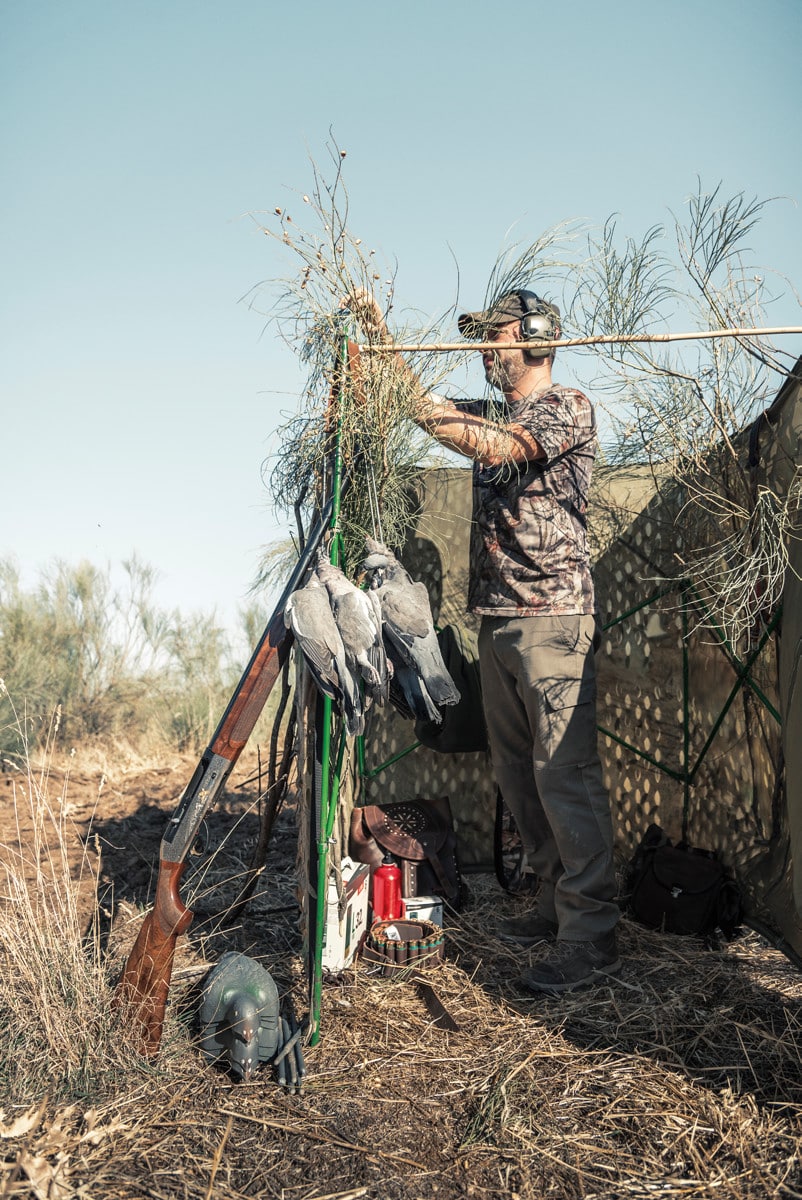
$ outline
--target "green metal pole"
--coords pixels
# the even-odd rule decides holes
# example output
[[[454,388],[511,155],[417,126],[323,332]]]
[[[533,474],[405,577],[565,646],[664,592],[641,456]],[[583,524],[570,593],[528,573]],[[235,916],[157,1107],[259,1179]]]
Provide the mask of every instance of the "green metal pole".
[[[357,766],[357,772],[360,779],[364,779],[366,775],[366,767],[365,742],[364,735],[359,735],[356,740]]]
[[[693,780],[721,726],[738,692],[742,687],[750,684],[749,672],[780,621],[782,609],[779,609],[762,635],[757,646],[750,654],[745,663],[739,664],[736,674],[736,681],[731,690],[726,701],[703,746],[693,767],[689,772],[689,782]],[[782,725],[781,717],[770,705],[770,710]]]
[[[367,770],[363,754],[360,771],[362,778],[369,780],[374,778],[416,749],[423,744],[419,741],[415,741],[405,748],[399,751],[376,767],[370,770]]]
[[[320,1040],[320,1020],[322,993],[322,955],[328,895],[329,844],[333,830],[339,786],[339,776],[344,748],[344,735],[342,735],[337,770],[332,780],[331,754],[332,700],[325,696],[322,708],[323,724],[321,747],[321,785],[319,826],[317,832],[317,885],[315,935],[312,950],[312,969],[310,1015],[310,1045],[315,1046]],[[340,548],[339,525],[342,479],[341,434],[342,422],[341,405],[347,358],[348,337],[344,333],[340,347],[340,380],[332,478],[332,496],[333,500],[331,524],[334,535],[332,539],[330,555],[332,563],[338,563]]]
[[[781,715],[762,690],[748,674],[743,675],[743,664],[713,615],[694,586],[689,584],[689,588],[694,597],[695,602],[702,612],[711,629],[717,637],[718,641],[731,665],[739,677],[743,676],[743,682],[757,697],[778,724],[782,726],[782,719]],[[783,608],[779,606],[767,628],[769,632],[773,631],[779,622]],[[765,644],[765,639],[761,645]]]

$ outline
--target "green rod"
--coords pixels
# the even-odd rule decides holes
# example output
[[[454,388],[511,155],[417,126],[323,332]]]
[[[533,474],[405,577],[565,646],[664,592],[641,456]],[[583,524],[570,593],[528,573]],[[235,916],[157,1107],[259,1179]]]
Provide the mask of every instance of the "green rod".
[[[598,724],[597,728],[599,732],[647,762],[663,773],[678,781],[682,781],[685,777],[684,773],[666,766],[644,751],[617,735],[612,731]]]
[[[603,633],[613,628],[664,596],[687,585],[683,579],[673,581],[654,592],[647,598],[602,626]]]
[[[687,779],[692,782],[718,731],[738,691],[741,686],[753,686],[747,674],[779,622],[782,613],[778,611],[765,631],[758,646],[749,657],[746,663],[739,663],[736,672],[738,677],[735,683],[692,768],[688,771],[677,771],[660,762],[646,752],[602,725],[597,726],[599,732],[670,777],[681,782]],[[768,705],[770,711],[774,714],[773,706]],[[782,719],[776,714],[778,720]]]
[[[372,779],[401,759],[416,749],[422,744],[418,741],[415,742],[386,760],[378,766],[368,771],[364,769],[364,758],[363,760],[361,773],[363,778],[368,779]]]
[[[317,1045],[320,1035],[320,1019],[322,988],[322,959],[323,941],[326,913],[328,862],[328,844],[325,832],[328,822],[330,783],[330,756],[332,701],[327,695],[323,697],[323,726],[321,748],[321,768],[320,814],[317,845],[317,877],[315,935],[313,950],[313,969],[310,1011],[310,1045]]]
[[[325,923],[327,908],[329,848],[332,836],[337,807],[346,740],[344,728],[340,733],[339,746],[334,772],[330,779],[332,706],[330,698],[324,697],[324,725],[321,756],[324,769],[321,793],[321,827],[317,844],[318,869],[317,874],[317,897],[315,940],[315,970],[313,980],[313,995],[310,1045],[316,1045],[320,1037],[320,1016],[322,992],[322,959]],[[324,903],[320,903],[320,896],[324,895]]]
[[[601,626],[603,633],[614,628],[660,598],[680,588],[687,588],[693,596],[694,601],[703,613],[707,622],[714,633],[734,669],[738,672],[742,663],[713,614],[705,603],[692,581],[685,579],[681,579],[672,582],[666,586],[657,590],[644,600]],[[745,683],[754,693],[778,724],[782,723],[781,715],[759,686],[750,678],[746,678]],[[776,623],[776,615],[772,622],[772,628]]]
[[[742,686],[749,685],[748,673],[769,639],[780,617],[779,611],[770,624],[765,630],[757,646],[737,672],[737,679],[731,690],[722,710],[707,738],[688,777],[692,781],[711,745],[722,723],[738,692]]]
[[[693,595],[695,602],[704,614],[706,620],[717,637],[724,652],[734,670],[740,675],[743,669],[743,663],[731,645],[725,634],[693,584],[688,585]],[[743,679],[744,684],[754,693],[778,724],[782,725],[781,715],[759,686],[746,674]],[[780,605],[766,628],[768,632],[774,631],[782,615],[782,606]]]
[[[329,841],[333,827],[336,802],[331,793],[339,793],[339,777],[332,781],[331,762],[331,739],[332,703],[329,697],[324,697],[323,712],[324,725],[321,748],[321,768],[322,774],[320,816],[317,847],[317,887],[315,933],[310,1012],[310,1046],[319,1043],[322,991],[322,959],[328,892]],[[330,559],[336,565],[339,560],[341,539],[338,527],[341,507],[342,469],[341,438],[343,388],[347,363],[348,336],[343,334],[340,344],[340,386],[338,394],[337,413],[332,479],[332,505]]]

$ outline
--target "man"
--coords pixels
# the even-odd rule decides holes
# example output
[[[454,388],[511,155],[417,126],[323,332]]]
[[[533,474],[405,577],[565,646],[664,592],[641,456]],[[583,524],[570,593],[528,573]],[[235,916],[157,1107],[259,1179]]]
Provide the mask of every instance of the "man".
[[[587,497],[597,440],[592,406],[585,394],[552,382],[553,351],[541,344],[559,337],[559,311],[528,289],[505,294],[487,311],[461,315],[459,331],[470,340],[504,343],[527,341],[527,347],[483,350],[485,379],[502,395],[503,402],[458,404],[422,391],[414,419],[442,444],[474,460],[474,496],[468,609],[481,616],[479,654],[484,706],[494,772],[505,800],[515,818],[529,864],[540,882],[535,911],[501,924],[501,936],[524,945],[548,943],[540,960],[521,975],[530,990],[557,993],[593,983],[620,969],[615,932],[618,919],[611,813],[598,758],[595,704],[595,607],[586,536]],[[360,316],[387,334],[377,301],[363,294],[357,299]]]

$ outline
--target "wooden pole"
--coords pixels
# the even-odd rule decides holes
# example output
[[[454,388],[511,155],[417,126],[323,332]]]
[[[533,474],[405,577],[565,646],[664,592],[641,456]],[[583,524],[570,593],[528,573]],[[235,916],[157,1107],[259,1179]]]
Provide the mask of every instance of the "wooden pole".
[[[802,326],[784,327],[736,328],[678,333],[618,335],[596,335],[585,337],[537,342],[538,348],[555,349],[608,344],[663,343],[682,341],[716,339],[729,337],[744,338],[748,337],[802,334]],[[489,349],[532,349],[533,341],[434,343],[399,344],[389,341],[378,343],[360,343],[359,350],[366,353],[433,352],[477,351]]]

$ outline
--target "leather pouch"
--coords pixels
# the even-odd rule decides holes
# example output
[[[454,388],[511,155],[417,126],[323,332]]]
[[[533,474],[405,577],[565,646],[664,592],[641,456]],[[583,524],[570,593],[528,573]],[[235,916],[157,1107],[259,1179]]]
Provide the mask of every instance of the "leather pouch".
[[[349,853],[353,860],[369,864],[372,872],[380,865],[387,853],[397,861],[402,873],[401,887],[402,896],[441,895],[455,910],[461,906],[463,888],[456,855],[456,840],[448,796],[432,800],[420,797],[385,805],[369,805],[355,808],[352,813],[349,844]]]

